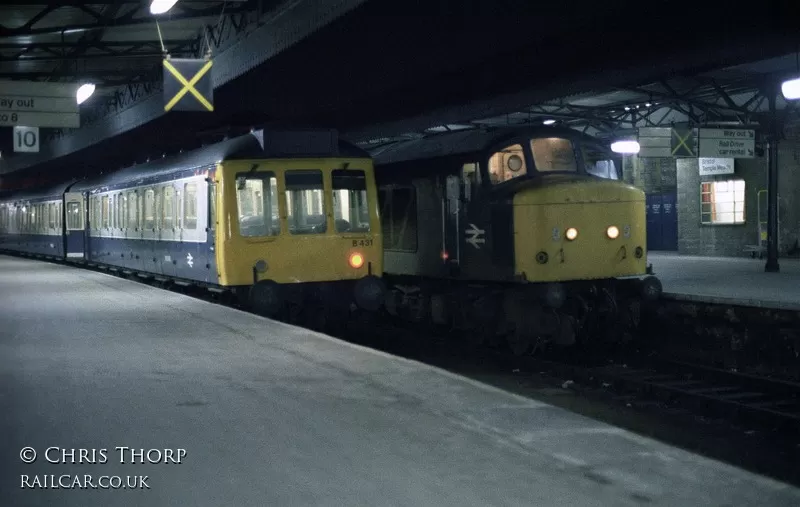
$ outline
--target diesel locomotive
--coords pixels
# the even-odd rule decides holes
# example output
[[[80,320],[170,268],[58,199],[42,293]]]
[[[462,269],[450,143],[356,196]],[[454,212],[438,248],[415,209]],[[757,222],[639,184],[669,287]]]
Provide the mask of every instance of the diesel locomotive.
[[[229,292],[264,315],[277,317],[300,306],[343,312],[354,307],[371,313],[382,307],[385,288],[382,281],[382,238],[372,160],[365,151],[341,140],[335,131],[255,131],[249,134],[89,179],[69,182],[54,188],[12,193],[0,196],[0,249],[97,266],[177,284],[205,286],[212,290]]]
[[[385,279],[389,288],[385,307],[394,316],[429,325],[443,326],[478,341],[507,342],[518,355],[551,344],[571,344],[592,339],[623,337],[637,326],[641,302],[658,299],[662,286],[647,264],[644,192],[620,181],[621,160],[600,141],[572,129],[553,127],[514,127],[458,131],[390,144],[370,151],[376,165],[383,236]]]

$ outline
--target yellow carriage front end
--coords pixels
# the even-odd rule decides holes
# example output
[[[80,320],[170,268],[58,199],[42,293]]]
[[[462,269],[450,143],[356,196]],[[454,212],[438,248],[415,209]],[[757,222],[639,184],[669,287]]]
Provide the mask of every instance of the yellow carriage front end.
[[[214,178],[215,195],[214,200],[216,251],[220,285],[232,288],[254,309],[266,315],[275,316],[286,310],[287,306],[310,306],[340,312],[352,306],[373,312],[382,306],[385,288],[381,279],[383,272],[382,240],[373,167],[370,158],[362,156],[339,156],[327,158],[285,158],[223,161],[218,165]]]

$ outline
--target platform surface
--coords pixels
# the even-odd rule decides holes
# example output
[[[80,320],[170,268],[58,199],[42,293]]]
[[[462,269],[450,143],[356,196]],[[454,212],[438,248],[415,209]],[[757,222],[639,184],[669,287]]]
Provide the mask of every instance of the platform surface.
[[[764,269],[766,261],[751,258],[690,256],[661,252],[648,252],[648,262],[652,263],[656,275],[662,281],[664,298],[723,304],[729,304],[800,311],[800,259],[779,259],[780,272],[767,274]]]
[[[245,313],[99,273],[35,261],[0,256],[0,415],[1,505],[6,506],[312,506],[632,506],[637,505],[714,506],[756,505],[763,507],[800,505],[800,490],[539,402],[528,400],[421,364],[393,357]],[[22,474],[32,486],[34,477],[89,476],[147,476],[148,490],[22,489]],[[187,450],[180,463],[139,464],[121,463],[118,448]],[[47,448],[76,449],[107,449],[108,462],[83,465],[48,463],[61,457]],[[22,464],[19,452],[27,446],[38,452],[33,464]]]

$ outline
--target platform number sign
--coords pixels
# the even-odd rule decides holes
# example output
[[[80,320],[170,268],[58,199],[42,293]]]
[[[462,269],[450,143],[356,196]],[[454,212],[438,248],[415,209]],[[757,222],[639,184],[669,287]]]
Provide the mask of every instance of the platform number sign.
[[[15,126],[13,129],[13,140],[14,152],[39,152],[39,127],[23,127]]]

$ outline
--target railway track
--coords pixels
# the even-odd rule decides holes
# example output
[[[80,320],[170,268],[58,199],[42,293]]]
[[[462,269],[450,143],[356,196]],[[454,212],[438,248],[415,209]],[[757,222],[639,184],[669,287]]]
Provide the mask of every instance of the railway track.
[[[700,413],[783,432],[800,433],[800,384],[671,360],[653,358],[630,364],[614,364],[584,368],[583,380],[594,384],[609,385],[615,390],[634,393],[670,404],[679,404]]]
[[[490,355],[507,370],[531,374],[539,373],[567,380],[565,387],[572,381],[578,385],[606,389],[620,398],[643,403],[655,402],[667,407],[682,408],[698,416],[718,418],[733,423],[800,437],[800,383],[752,375],[664,358],[624,354],[625,360],[579,357],[552,360],[541,357],[508,357],[494,350]]]

